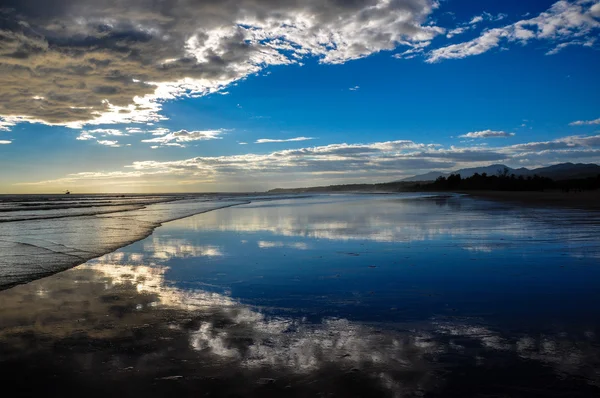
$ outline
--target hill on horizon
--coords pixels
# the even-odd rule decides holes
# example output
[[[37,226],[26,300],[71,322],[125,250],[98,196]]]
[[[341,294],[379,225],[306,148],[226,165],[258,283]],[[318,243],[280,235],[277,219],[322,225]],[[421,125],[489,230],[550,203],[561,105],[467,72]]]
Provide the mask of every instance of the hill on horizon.
[[[462,178],[467,178],[472,176],[477,173],[481,174],[485,173],[491,175],[502,173],[505,168],[508,169],[508,174],[514,174],[517,176],[531,176],[536,175],[553,179],[559,180],[594,177],[600,174],[600,166],[592,163],[587,164],[581,163],[576,164],[568,162],[534,169],[521,168],[515,169],[502,164],[495,164],[487,166],[460,169],[449,173],[434,171],[399,180],[403,182],[417,182],[434,181],[439,177],[447,177],[453,174],[460,174]]]

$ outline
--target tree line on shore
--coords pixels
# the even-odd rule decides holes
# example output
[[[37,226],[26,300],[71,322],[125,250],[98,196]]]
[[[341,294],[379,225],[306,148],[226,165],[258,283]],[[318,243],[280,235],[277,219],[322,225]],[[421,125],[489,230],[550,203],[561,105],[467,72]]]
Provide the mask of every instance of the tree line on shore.
[[[537,175],[529,176],[510,174],[506,167],[504,170],[500,170],[494,175],[480,174],[476,173],[470,177],[462,178],[460,174],[453,174],[447,177],[438,177],[434,182],[426,184],[417,184],[415,188],[426,190],[480,190],[503,191],[542,191],[546,190],[579,191],[600,189],[600,176],[576,179],[560,180],[556,181],[547,177],[542,177]]]
[[[569,192],[596,190],[600,189],[600,174],[594,177],[557,180],[537,175],[529,176],[510,174],[510,170],[506,168],[493,175],[475,173],[471,177],[462,178],[460,174],[453,174],[447,177],[440,177],[432,182],[415,182],[399,181],[387,183],[334,185],[302,188],[274,189],[268,192],[275,193],[337,192],[408,192],[431,191],[532,191],[558,190]]]

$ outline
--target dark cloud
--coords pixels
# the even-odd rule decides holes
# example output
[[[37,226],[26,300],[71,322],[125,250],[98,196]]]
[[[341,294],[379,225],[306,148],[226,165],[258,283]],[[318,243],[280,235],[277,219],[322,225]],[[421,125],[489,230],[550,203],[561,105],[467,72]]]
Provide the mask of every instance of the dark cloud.
[[[569,136],[550,141],[518,144],[508,147],[509,148],[514,151],[523,152],[542,151],[555,150],[570,149],[584,147],[596,147],[600,146],[600,135],[595,135],[593,136]]]
[[[159,98],[173,98],[190,91],[201,94],[217,89],[268,65],[292,63],[305,56],[318,56],[323,62],[337,63],[365,56],[378,51],[395,48],[399,44],[424,43],[443,30],[423,24],[437,4],[432,0],[351,0],[312,0],[300,2],[293,0],[142,0],[80,1],[58,0],[9,0],[0,3],[0,81],[3,97],[0,107],[0,115],[18,115],[47,123],[74,124],[93,119],[100,122],[155,120],[160,107],[155,97],[134,101],[134,97],[155,96]],[[40,98],[35,107],[31,104],[33,96]]]
[[[510,157],[509,155],[490,150],[483,149],[479,150],[471,149],[453,149],[451,150],[443,150],[428,152],[423,152],[413,155],[418,158],[432,158],[450,160],[460,162],[480,162],[504,160]]]

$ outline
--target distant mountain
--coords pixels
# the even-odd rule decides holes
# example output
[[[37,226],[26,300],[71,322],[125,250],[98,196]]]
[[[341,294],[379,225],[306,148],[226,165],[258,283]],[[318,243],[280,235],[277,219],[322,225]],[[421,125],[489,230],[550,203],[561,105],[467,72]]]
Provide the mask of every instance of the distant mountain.
[[[407,178],[402,180],[403,181],[411,182],[418,181],[433,181],[441,176],[447,177],[452,174],[460,174],[464,178],[470,177],[476,173],[481,174],[485,173],[489,175],[494,175],[498,173],[498,171],[503,171],[505,167],[509,169],[509,174],[517,174],[516,170],[501,164],[495,164],[488,166],[471,168],[467,168],[458,170],[448,173],[433,171],[428,173]],[[530,173],[530,170],[524,169],[519,169],[521,174],[525,174],[525,171]]]
[[[600,174],[600,166],[595,164],[586,164],[580,163],[576,164],[570,163],[564,163],[535,169],[531,169],[524,168],[514,169],[504,165],[498,164],[482,167],[460,169],[450,173],[446,173],[434,171],[401,180],[406,182],[425,181],[433,181],[442,176],[446,177],[452,174],[459,174],[464,178],[470,177],[476,173],[481,174],[485,173],[489,175],[494,175],[502,171],[506,168],[509,174],[528,176],[538,175],[556,180],[560,180],[581,178],[594,177]]]
[[[536,174],[540,176],[551,178],[555,180],[560,180],[581,178],[594,177],[600,174],[600,166],[596,164],[586,164],[580,163],[576,164],[570,163],[565,163],[531,170],[532,174]]]
[[[432,171],[425,174],[419,175],[412,177],[406,178],[400,181],[410,182],[423,181],[434,181],[439,177],[443,176],[446,177],[451,174],[436,171]]]

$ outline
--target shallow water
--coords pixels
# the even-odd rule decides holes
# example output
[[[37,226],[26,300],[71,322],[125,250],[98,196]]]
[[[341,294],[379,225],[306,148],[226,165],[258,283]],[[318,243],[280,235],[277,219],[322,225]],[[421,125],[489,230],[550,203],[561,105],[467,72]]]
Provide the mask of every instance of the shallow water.
[[[168,195],[0,195],[0,290],[56,273],[115,250],[147,236],[161,223],[200,213],[256,200],[270,200],[287,197],[283,195],[219,194]]]
[[[314,197],[258,202],[226,208],[167,223],[145,239],[73,269],[0,293],[0,372],[21,388],[22,396],[50,392],[71,395],[118,395],[317,396],[535,397],[539,396],[600,397],[600,215],[571,210],[521,208],[459,196],[426,198],[420,195],[327,195]]]

